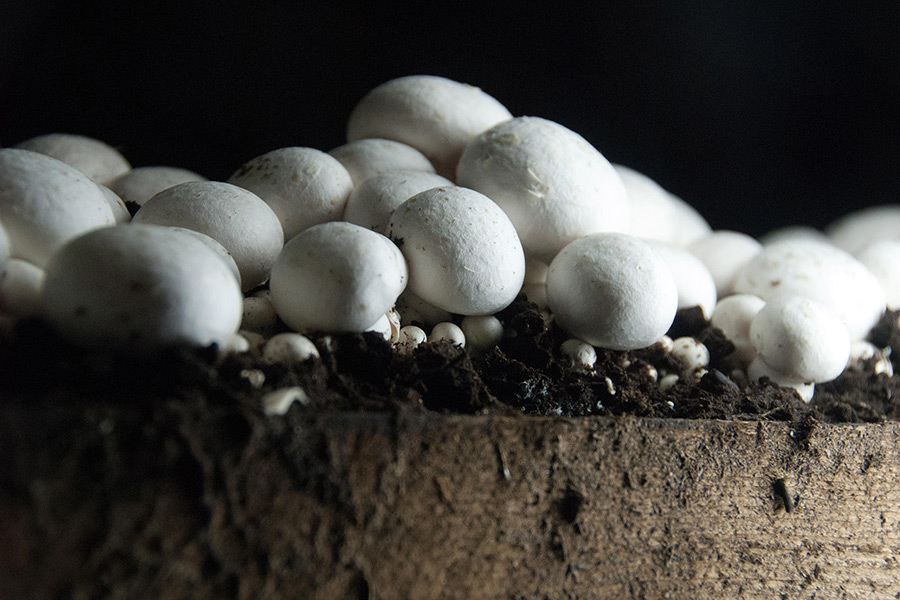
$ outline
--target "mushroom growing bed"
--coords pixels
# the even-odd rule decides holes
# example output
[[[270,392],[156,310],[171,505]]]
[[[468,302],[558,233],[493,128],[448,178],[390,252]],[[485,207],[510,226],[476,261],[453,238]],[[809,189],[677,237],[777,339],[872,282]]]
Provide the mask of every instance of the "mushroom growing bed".
[[[892,260],[896,240],[863,212],[825,233],[780,232],[781,241],[762,243],[738,232],[713,231],[695,210],[639,173],[611,164],[578,134],[542,118],[514,116],[481,90],[437,77],[408,77],[384,83],[361,100],[348,121],[348,143],[327,153],[309,148],[281,148],[249,160],[224,184],[169,166],[132,169],[112,147],[78,136],[43,136],[0,152],[0,487],[0,598],[664,598],[880,597],[900,590],[900,515],[897,492],[900,339]]]

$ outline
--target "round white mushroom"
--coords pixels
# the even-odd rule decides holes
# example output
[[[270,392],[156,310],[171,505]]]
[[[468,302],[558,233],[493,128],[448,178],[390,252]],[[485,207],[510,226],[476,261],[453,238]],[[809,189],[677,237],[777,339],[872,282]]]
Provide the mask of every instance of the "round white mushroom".
[[[272,301],[281,319],[289,326],[298,331],[317,329],[333,332],[361,332],[366,330],[391,308],[407,283],[407,268],[400,250],[387,238],[370,230],[345,222],[330,222],[311,227],[287,243],[272,268],[270,286]]]
[[[353,141],[365,138],[381,138],[399,141],[415,148],[426,156],[442,176],[453,178],[457,164],[465,146],[481,132],[512,116],[504,106],[477,87],[435,76],[414,75],[394,79],[377,86],[359,101],[348,118],[347,139]]]
[[[121,198],[124,203],[141,206],[148,200],[159,192],[179,184],[197,181],[206,181],[206,178],[199,174],[186,169],[164,166],[147,166],[134,168],[109,182],[107,186]]]
[[[96,183],[105,184],[129,170],[132,166],[119,151],[102,141],[82,135],[54,133],[34,137],[17,144],[16,148],[37,152],[61,161],[71,166]]]
[[[55,254],[48,265],[41,296],[47,318],[66,338],[82,346],[103,346],[141,352],[172,344],[206,345],[227,343],[237,330],[241,320],[242,298],[240,287],[224,262],[204,242],[182,230],[150,225],[129,225],[92,231],[70,241]]]
[[[487,349],[494,347],[502,340],[504,331],[503,325],[497,317],[492,315],[485,315],[481,316],[467,316],[463,318],[460,324],[461,329],[469,346],[474,348]]]
[[[78,170],[60,161],[36,152],[8,148],[0,150],[0,221],[8,234],[11,255],[43,267],[59,247],[68,240],[90,230],[116,224],[115,218],[106,198],[98,186]]]
[[[563,355],[569,358],[573,367],[583,369],[593,369],[597,360],[597,354],[595,348],[582,340],[571,338],[564,341],[561,345],[560,349]]]
[[[805,382],[825,382],[834,379],[842,372],[848,361],[851,341],[844,324],[840,318],[822,304],[801,296],[777,298],[769,302],[758,312],[751,324],[750,335],[759,358],[775,370],[791,378]]]
[[[735,292],[734,281],[740,270],[761,251],[762,245],[751,237],[745,234],[733,231],[719,230],[702,237],[689,244],[687,249],[701,260],[706,266],[714,280],[718,297],[725,297]]]
[[[314,343],[308,338],[298,333],[290,332],[273,335],[262,348],[261,355],[264,362],[271,363],[294,364],[304,362],[312,358],[318,358],[320,355]]]
[[[123,224],[131,221],[132,216],[122,199],[114,192],[109,188],[101,184],[96,184],[106,199],[112,212],[116,224]]]
[[[687,371],[695,376],[704,373],[707,366],[709,366],[710,358],[709,351],[705,344],[692,337],[687,336],[677,338],[673,340],[673,346],[670,353],[683,363]]]
[[[709,320],[714,310],[717,298],[715,281],[705,264],[693,254],[684,248],[669,243],[652,240],[644,240],[648,245],[659,254],[669,268],[675,280],[678,291],[678,309],[684,309],[699,306],[705,319]]]
[[[718,301],[711,317],[711,325],[720,329],[735,346],[734,356],[744,365],[749,364],[756,356],[756,350],[750,338],[750,326],[755,316],[765,305],[765,301],[756,296],[748,294],[734,294]]]
[[[890,204],[864,208],[844,215],[826,227],[825,232],[830,242],[854,255],[864,247],[876,241],[896,239],[900,238],[900,204]]]
[[[183,227],[200,232],[216,240],[229,251],[240,272],[243,290],[250,290],[265,282],[268,278],[271,267],[283,247],[283,232],[278,218],[269,206],[253,193],[239,187],[225,183],[208,182],[189,182],[168,188],[147,201],[135,215],[132,222]]]
[[[397,350],[402,353],[406,354],[411,353],[417,347],[427,341],[427,335],[424,330],[417,326],[412,325],[408,325],[400,328],[397,344]]]
[[[372,177],[386,172],[407,171],[435,173],[434,167],[425,155],[407,144],[392,140],[373,138],[367,138],[353,141],[333,149],[327,153],[335,158],[346,168],[352,179],[355,186]]]
[[[775,243],[800,239],[804,239],[818,241],[829,241],[824,233],[810,226],[799,225],[789,226],[776,229],[765,234],[759,238],[759,242],[764,246],[770,245]]]
[[[358,184],[351,193],[346,204],[343,220],[368,228],[384,235],[388,235],[391,216],[397,207],[415,194],[436,187],[453,185],[451,181],[434,173],[410,171],[396,171],[373,176]]]
[[[900,239],[891,239],[889,240],[879,240],[864,246],[857,252],[856,257],[877,279],[884,293],[886,304],[889,310],[900,310]]]
[[[405,325],[409,325],[413,323],[418,323],[426,327],[432,327],[437,323],[450,320],[452,316],[450,312],[435,306],[416,295],[408,288],[397,298],[396,309],[401,317],[401,323]]]
[[[547,263],[568,243],[579,237],[601,231],[625,232],[628,228],[628,196],[621,179],[609,162],[584,138],[561,125],[541,118],[519,117],[499,124],[481,134],[467,147],[460,160],[457,171],[457,184],[474,189],[488,196],[504,210],[516,228],[526,253]]]
[[[547,279],[547,289],[550,308],[559,323],[568,333],[597,347],[620,350],[636,349],[651,345],[664,335],[673,322],[678,302],[678,290],[672,274],[663,259],[643,241],[625,234],[601,233],[580,238],[567,245],[551,263]]]
[[[269,298],[255,297],[248,297],[243,300],[243,308],[241,326],[241,330],[252,331],[260,334],[267,338],[273,335],[278,325],[278,317],[274,306]]]
[[[651,178],[633,169],[617,164],[612,164],[625,185],[629,198],[630,223],[628,233],[637,237],[684,246],[711,232],[710,226],[698,212],[683,200],[667,191]]]
[[[45,274],[42,269],[26,261],[19,259],[10,259],[6,267],[6,275],[0,279],[0,313],[15,317],[36,316],[41,313],[41,303],[40,296]]]
[[[830,244],[808,240],[794,240],[768,245],[742,268],[735,280],[735,291],[756,295],[767,302],[791,296],[803,296],[823,304],[844,321],[852,340],[864,339],[884,312],[885,304],[884,294],[876,277],[858,261],[849,254]]]
[[[299,147],[289,147],[275,150],[255,158],[244,164],[229,178],[228,182],[253,192],[269,205],[278,217],[283,227],[285,241],[289,240],[302,231],[314,225],[340,219],[344,211],[347,199],[354,185],[349,173],[336,159],[316,149]]]
[[[450,312],[464,315],[480,315],[493,314],[509,305],[520,291],[524,277],[525,261],[522,246],[512,224],[501,208],[488,198],[473,190],[450,186],[431,189],[414,196],[398,207],[391,219],[391,236],[401,249],[409,266],[410,290],[431,304]]]
[[[464,333],[460,327],[451,322],[443,322],[435,325],[428,337],[428,342],[448,341],[457,346],[465,347],[466,343],[466,338]]]

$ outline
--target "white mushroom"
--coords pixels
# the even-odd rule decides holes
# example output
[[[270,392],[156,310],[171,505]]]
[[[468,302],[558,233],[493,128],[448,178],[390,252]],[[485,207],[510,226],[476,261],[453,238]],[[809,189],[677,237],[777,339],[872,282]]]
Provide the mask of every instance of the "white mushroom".
[[[41,311],[41,305],[40,296],[45,274],[42,269],[21,259],[10,259],[6,267],[6,275],[0,279],[0,313],[16,317],[33,316],[39,315]]]
[[[269,206],[253,193],[239,187],[225,183],[206,181],[180,184],[162,191],[146,202],[134,216],[133,222],[183,227],[208,235],[228,250],[240,270],[243,290],[253,289],[267,280],[273,263],[283,247],[283,232],[278,218]]]
[[[435,325],[428,337],[428,342],[448,341],[458,346],[465,347],[466,343],[466,338],[464,333],[460,327],[451,322],[443,322]]]
[[[848,361],[851,341],[844,324],[838,316],[819,303],[801,296],[793,296],[774,299],[766,304],[757,314],[751,323],[750,336],[760,358],[773,369],[792,379],[805,382],[827,382],[840,375]]]
[[[629,198],[630,223],[628,233],[637,237],[684,246],[711,232],[710,226],[698,212],[683,200],[667,191],[649,177],[633,169],[617,164],[612,164],[625,185]]]
[[[799,225],[794,226],[788,226],[776,229],[765,234],[759,238],[759,242],[764,246],[780,242],[801,239],[820,241],[829,241],[825,234],[811,226]]]
[[[884,294],[878,281],[873,274],[849,254],[832,245],[811,240],[794,240],[768,245],[742,268],[735,281],[734,287],[736,292],[753,294],[768,302],[780,298],[799,295],[812,299],[826,306],[844,321],[852,340],[864,339],[885,310]]]
[[[410,171],[396,171],[373,176],[358,184],[350,194],[344,211],[343,220],[368,228],[388,236],[390,219],[395,209],[406,200],[418,193],[436,187],[453,185],[450,180],[433,173]]]
[[[134,168],[109,182],[107,186],[121,198],[123,202],[141,206],[148,200],[159,192],[179,184],[196,181],[206,181],[206,178],[199,174],[186,169],[164,166],[147,166]]]
[[[763,377],[766,377],[779,386],[788,387],[795,390],[802,400],[806,402],[810,402],[814,394],[815,384],[803,381],[784,374],[774,369],[762,360],[761,357],[756,357],[750,364],[748,368],[747,374],[750,381],[757,381]]]
[[[496,100],[476,87],[436,76],[412,75],[391,80],[376,87],[360,100],[353,110],[348,120],[347,139],[353,141],[365,138],[381,138],[395,140],[416,148],[430,160],[438,174],[450,178],[454,176],[457,163],[465,147],[476,135],[500,122],[512,118],[508,110]]]
[[[281,319],[294,330],[318,329],[331,332],[360,332],[366,330],[391,308],[406,285],[407,269],[400,250],[387,238],[370,230],[345,222],[329,222],[309,228],[287,243],[272,268],[270,283],[272,301]]]
[[[131,166],[118,150],[102,141],[81,135],[56,133],[34,137],[17,144],[16,148],[37,152],[61,161],[71,166],[96,183],[105,184],[129,170]]]
[[[253,192],[268,204],[279,218],[283,228],[285,241],[289,240],[302,231],[314,225],[340,219],[353,186],[350,174],[336,159],[323,152],[311,148],[289,147],[275,150],[255,158],[244,164],[229,178],[228,182]]]
[[[735,346],[734,356],[744,365],[748,365],[756,356],[756,350],[750,338],[750,326],[755,316],[765,305],[765,301],[756,296],[748,294],[734,294],[718,301],[711,317],[711,325],[720,329]]]
[[[264,414],[268,416],[281,416],[286,414],[294,402],[299,402],[302,406],[308,404],[310,400],[306,392],[302,387],[296,386],[281,388],[267,393],[261,398],[261,403]]]
[[[401,317],[401,324],[408,325],[414,323],[418,323],[428,327],[433,327],[437,323],[450,320],[451,316],[450,312],[435,306],[416,295],[407,287],[397,299],[396,308]]]
[[[560,347],[561,352],[570,360],[573,367],[584,369],[593,369],[596,363],[597,357],[596,349],[592,346],[582,340],[571,338],[564,341]]]
[[[367,138],[353,141],[333,149],[327,153],[338,160],[347,170],[356,186],[369,178],[386,172],[407,171],[435,173],[434,167],[425,155],[407,144],[392,140],[373,138]]]
[[[68,240],[92,229],[115,224],[115,218],[107,200],[98,186],[78,170],[62,162],[39,153],[26,150],[6,148],[0,150],[0,221],[8,234],[11,255],[43,267],[58,248]]]
[[[277,328],[278,318],[275,308],[270,299],[258,297],[248,297],[243,300],[243,308],[241,324],[240,326],[241,330],[256,332],[267,338],[273,335]]]
[[[684,248],[669,243],[652,240],[644,240],[648,245],[659,254],[669,268],[675,280],[678,291],[678,309],[692,308],[697,306],[701,308],[704,318],[708,320],[712,315],[717,299],[716,286],[712,276],[705,264],[693,254]]]
[[[226,264],[197,237],[178,229],[147,225],[127,225],[96,230],[71,240],[54,255],[47,268],[41,296],[47,319],[69,340],[82,346],[104,346],[142,352],[173,344],[210,345],[227,343],[237,330],[241,320],[242,298],[240,288]]]
[[[851,212],[841,217],[826,227],[825,232],[831,242],[839,247],[852,254],[856,254],[864,247],[876,241],[896,239],[900,239],[900,204],[887,204],[889,205],[872,206]]]
[[[685,365],[687,372],[697,375],[704,373],[707,366],[709,366],[710,358],[709,351],[705,344],[692,337],[687,336],[674,339],[672,350],[669,352]]]
[[[415,294],[432,304],[449,312],[465,315],[493,314],[509,305],[515,298],[521,288],[524,277],[525,261],[522,248],[513,225],[501,209],[488,198],[472,190],[450,186],[431,189],[414,196],[398,207],[391,219],[391,238],[397,242],[409,266],[410,288]]]
[[[894,372],[892,363],[889,356],[891,349],[882,350],[866,340],[858,340],[851,343],[849,360],[846,369],[858,371],[864,371],[867,361],[874,359],[873,372],[876,374],[885,374],[889,377],[893,376]]]
[[[130,222],[132,217],[123,200],[114,192],[109,188],[101,184],[96,184],[103,194],[108,203],[116,224],[122,224]]]
[[[864,246],[857,252],[856,257],[877,279],[884,293],[888,310],[900,310],[900,238],[887,240],[879,240]]]
[[[547,279],[547,289],[550,308],[559,323],[568,333],[596,347],[620,350],[636,349],[651,345],[662,337],[672,324],[677,309],[678,289],[669,268],[660,256],[645,243],[637,238],[623,234],[601,233],[580,238],[567,245],[551,263]]]
[[[579,237],[601,231],[626,231],[628,227],[628,197],[623,182],[610,163],[582,137],[561,125],[541,118],[520,117],[499,124],[479,135],[464,151],[457,170],[457,184],[474,189],[488,196],[504,210],[514,224],[525,250],[529,255],[549,263],[566,244]]]
[[[286,332],[272,336],[264,345],[261,352],[263,361],[269,363],[280,363],[289,365],[303,362],[312,358],[318,358],[320,355],[314,343],[308,338],[298,333]]]
[[[706,265],[714,280],[718,297],[724,297],[736,292],[734,281],[739,271],[754,257],[759,253],[762,248],[761,244],[751,237],[742,233],[724,230],[718,230],[698,239],[687,246],[688,250],[696,256]]]
[[[467,316],[463,318],[460,324],[461,329],[469,346],[478,349],[489,349],[495,346],[502,340],[504,331],[503,325],[497,317],[492,315],[485,315],[481,316]]]
[[[424,330],[419,327],[412,325],[408,325],[400,328],[397,344],[397,350],[402,353],[406,354],[411,353],[417,347],[427,341],[427,336]]]

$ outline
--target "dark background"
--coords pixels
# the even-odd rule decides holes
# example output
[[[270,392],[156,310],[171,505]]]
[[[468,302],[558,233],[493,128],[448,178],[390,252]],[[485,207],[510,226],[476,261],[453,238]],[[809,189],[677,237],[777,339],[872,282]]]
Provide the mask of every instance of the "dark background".
[[[715,228],[739,230],[758,235],[776,226],[804,223],[820,227],[852,208],[896,201],[900,174],[900,3],[821,2],[817,3],[686,2],[573,5],[558,2],[472,5],[443,2],[397,6],[376,2],[121,3],[5,0],[0,18],[0,145],[10,145],[37,134],[59,131],[87,134],[119,147],[134,165],[164,164],[185,167],[220,180],[253,156],[282,146],[299,145],[327,150],[344,142],[345,120],[356,101],[368,90],[389,78],[416,73],[441,75],[482,87],[516,114],[550,118],[582,134],[610,159],[643,171],[697,207]]]

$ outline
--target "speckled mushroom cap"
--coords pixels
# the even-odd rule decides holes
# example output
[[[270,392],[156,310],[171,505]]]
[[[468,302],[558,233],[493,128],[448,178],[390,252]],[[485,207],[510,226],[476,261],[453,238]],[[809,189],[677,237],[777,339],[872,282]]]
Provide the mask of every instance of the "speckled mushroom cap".
[[[361,99],[350,115],[347,128],[347,138],[350,142],[365,138],[382,138],[395,140],[416,148],[432,162],[438,174],[450,178],[454,176],[457,163],[465,147],[479,133],[512,116],[504,106],[479,88],[441,77],[424,75],[412,75],[391,80],[376,87]]]
[[[607,160],[582,137],[561,125],[541,118],[520,117],[499,124],[481,134],[467,147],[460,160],[457,171],[457,184],[474,189],[489,197],[504,210],[514,225],[527,254],[549,263],[564,246],[578,237],[602,231],[626,232],[629,226],[628,197],[621,179]]]
[[[678,289],[667,264],[649,245],[635,237],[624,234],[600,233],[580,238],[567,245],[552,262],[547,277],[547,295],[550,308],[561,326],[572,336],[599,347],[617,350],[637,349],[651,345],[664,335],[673,322],[678,302]]]
[[[366,138],[350,142],[329,151],[328,154],[337,159],[347,170],[356,186],[369,178],[382,173],[397,171],[415,171],[435,174],[434,167],[425,155],[409,145],[393,140],[374,138]]]
[[[222,259],[197,237],[202,234],[162,226],[130,224],[91,231],[70,241],[58,251],[48,265],[41,294],[46,318],[71,342],[88,347],[107,347],[140,353],[175,344],[203,345],[226,343],[239,328],[242,312],[242,295],[239,285]]]
[[[830,244],[808,239],[796,239],[766,246],[739,271],[734,282],[734,290],[739,293],[753,294],[768,302],[790,296],[802,296],[819,302],[834,312],[847,326],[851,341],[864,339],[884,312],[886,306],[884,293],[876,277],[850,254]]]
[[[87,136],[63,133],[52,133],[34,137],[17,144],[17,148],[34,151],[59,160],[75,168],[96,183],[105,184],[131,169],[131,165],[119,151],[102,141]]]
[[[290,147],[274,150],[257,157],[244,164],[229,178],[228,182],[253,192],[269,205],[278,217],[283,227],[285,241],[289,240],[302,231],[314,225],[340,219],[353,186],[351,176],[339,161],[326,153],[312,148],[298,147]]]
[[[270,207],[252,192],[227,183],[203,181],[184,183],[168,188],[147,201],[135,215],[133,222],[183,227],[203,233],[214,239],[228,250],[238,267],[244,291],[266,282],[271,268],[283,246],[283,232],[279,220]]]
[[[420,171],[394,171],[372,176],[356,186],[349,196],[343,217],[346,221],[363,226],[385,235],[389,233],[390,218],[397,207],[415,194],[436,187],[452,185],[451,181],[437,174]]]
[[[0,219],[9,237],[11,255],[43,267],[58,248],[68,240],[92,229],[116,224],[115,217],[105,196],[99,187],[74,167],[48,156],[27,150],[6,148],[0,150]]]
[[[425,301],[449,312],[465,315],[489,315],[507,307],[516,297],[524,281],[525,261],[522,246],[512,224],[502,209],[484,195],[466,188],[448,186],[430,189],[417,194],[399,206],[391,218],[390,235],[401,249],[409,266],[410,289]]]

